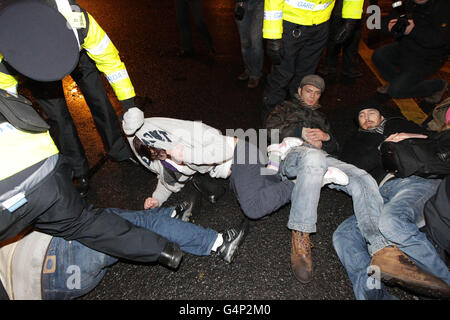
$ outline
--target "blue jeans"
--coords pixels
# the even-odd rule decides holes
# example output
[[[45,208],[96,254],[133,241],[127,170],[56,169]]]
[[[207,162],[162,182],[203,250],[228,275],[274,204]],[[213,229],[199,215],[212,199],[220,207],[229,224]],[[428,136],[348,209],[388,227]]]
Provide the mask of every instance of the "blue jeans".
[[[44,299],[72,299],[84,295],[96,287],[106,273],[108,267],[116,263],[119,259],[91,249],[76,241],[67,241],[62,238],[54,237],[50,243],[43,269],[42,282]],[[209,255],[218,234],[214,230],[208,229],[170,217],[174,209],[172,207],[149,210],[133,211],[109,208],[106,212],[116,214],[138,226],[151,230],[173,242],[177,243],[183,251],[196,255]]]
[[[368,277],[368,268],[372,259],[368,252],[367,244],[358,227],[356,217],[353,215],[340,224],[333,235],[333,246],[341,262],[345,268],[352,284],[355,297],[358,300],[391,300],[398,299],[388,293],[383,283],[378,279]]]
[[[399,178],[387,181],[380,189],[380,192],[385,204],[379,222],[379,229],[384,236],[417,263],[420,268],[438,277],[450,285],[450,273],[446,265],[442,260],[432,244],[427,238],[425,233],[418,230],[424,225],[424,215],[423,210],[425,203],[430,197],[434,195],[441,180],[437,179],[426,179],[416,176],[411,176],[404,179]]]
[[[246,72],[253,78],[260,78],[262,75],[262,71],[264,59],[263,37],[262,35],[264,12],[264,0],[247,0],[243,5],[245,12],[243,19],[240,21],[236,20],[237,25],[239,32],[241,46],[241,50]]]
[[[369,244],[369,253],[372,255],[390,244],[383,236],[378,229],[378,220],[383,207],[383,200],[380,195],[376,181],[365,171],[330,156],[322,150],[310,147],[302,146],[292,149],[281,164],[280,173],[288,179],[297,179],[291,195],[291,209],[288,224],[288,228],[303,232],[310,233],[316,232],[317,212],[323,177],[328,167],[333,166],[343,171],[350,178],[347,186],[328,184],[329,188],[343,191],[352,196],[354,212],[362,234]]]

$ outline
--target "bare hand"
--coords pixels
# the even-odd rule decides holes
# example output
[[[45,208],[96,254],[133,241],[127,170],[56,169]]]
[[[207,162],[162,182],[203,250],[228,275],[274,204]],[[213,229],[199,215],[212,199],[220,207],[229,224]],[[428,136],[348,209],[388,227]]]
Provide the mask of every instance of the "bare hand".
[[[391,134],[387,139],[386,137],[385,142],[399,142],[406,139],[413,138],[427,138],[427,136],[422,134],[407,133],[401,132],[403,133],[399,133]]]
[[[307,131],[305,132],[306,138],[310,143],[314,141],[325,141],[329,140],[329,135],[324,132],[320,129],[316,128],[312,129],[307,128],[309,129],[304,129]]]
[[[408,20],[409,24],[406,28],[404,34],[405,35],[411,34],[410,33],[415,26],[414,21],[415,20],[409,19]]]
[[[145,210],[149,209],[153,209],[157,207],[159,207],[159,201],[157,199],[150,197],[149,197],[145,200],[144,204],[144,208]]]
[[[388,24],[388,29],[390,33],[392,29],[395,24],[397,23],[398,19],[394,19],[390,20]]]

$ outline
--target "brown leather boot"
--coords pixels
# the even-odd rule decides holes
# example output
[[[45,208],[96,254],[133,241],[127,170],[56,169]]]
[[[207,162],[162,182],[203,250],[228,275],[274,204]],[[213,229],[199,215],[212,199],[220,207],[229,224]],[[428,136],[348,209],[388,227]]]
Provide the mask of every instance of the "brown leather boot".
[[[381,279],[386,283],[392,285],[398,285],[417,293],[417,294],[422,295],[440,298],[446,298],[450,297],[450,288],[445,282],[438,278],[421,269],[404,253],[395,246],[390,246],[382,249],[373,255],[371,263],[371,267],[376,266],[380,267]]]
[[[312,264],[311,249],[312,245],[310,242],[308,233],[305,233],[294,230],[292,230],[291,247],[291,267],[294,275],[296,279],[300,282],[304,284],[309,283],[312,279]]]

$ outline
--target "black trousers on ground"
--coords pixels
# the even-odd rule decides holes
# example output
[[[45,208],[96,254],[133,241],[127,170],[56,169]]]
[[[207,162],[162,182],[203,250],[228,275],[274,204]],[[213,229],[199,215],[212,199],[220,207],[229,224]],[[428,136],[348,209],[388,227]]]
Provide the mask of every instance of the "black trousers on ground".
[[[26,228],[31,226],[44,233],[69,240],[76,240],[90,248],[115,257],[140,262],[153,262],[158,259],[168,240],[147,229],[136,226],[117,215],[106,213],[104,209],[99,208],[87,207],[85,203],[73,185],[70,176],[70,168],[61,156],[55,169],[30,190],[26,192],[27,203],[12,213],[5,209],[0,211],[0,241],[14,237]]]
[[[185,51],[193,51],[192,42],[192,36],[190,22],[190,16],[189,7],[191,10],[192,15],[194,23],[202,41],[204,42],[208,49],[212,49],[213,45],[211,36],[203,19],[202,8],[202,0],[175,0],[175,4],[177,21],[179,29],[182,49]]]
[[[287,21],[283,21],[283,34],[282,36],[284,48],[284,55],[280,65],[272,65],[270,74],[268,76],[263,101],[264,108],[262,118],[268,115],[275,105],[283,102],[286,98],[286,90],[291,97],[296,93],[299,85],[303,77],[309,74],[314,74],[326,44],[328,37],[329,22],[328,21],[318,25],[308,26],[304,26],[292,23]],[[301,35],[296,37],[299,33]]]
[[[267,175],[265,171],[265,165],[261,162],[262,157],[257,146],[249,143],[242,140],[238,140],[231,169],[230,182],[230,187],[234,192],[242,210],[247,217],[253,219],[258,219],[274,212],[284,205],[290,202],[291,198],[291,194],[295,184],[289,180],[282,180],[279,174]]]
[[[101,137],[108,156],[112,161],[120,161],[128,159],[131,155],[130,149],[122,134],[120,122],[108,97],[100,74],[94,63],[88,56],[85,51],[81,51],[79,63],[75,70],[71,74],[71,76],[80,88],[90,109],[96,127]],[[48,116],[52,136],[61,153],[67,158],[76,178],[88,174],[89,167],[84,148],[81,142],[71,115],[67,106],[61,81],[47,83],[39,82],[32,82],[31,89],[33,96]]]
[[[373,62],[380,74],[389,84],[388,94],[394,98],[402,98],[427,97],[443,89],[443,81],[440,79],[427,79],[441,69],[447,58],[432,60],[422,59],[405,55],[403,50],[398,42],[395,42],[376,49],[373,54],[372,58]]]

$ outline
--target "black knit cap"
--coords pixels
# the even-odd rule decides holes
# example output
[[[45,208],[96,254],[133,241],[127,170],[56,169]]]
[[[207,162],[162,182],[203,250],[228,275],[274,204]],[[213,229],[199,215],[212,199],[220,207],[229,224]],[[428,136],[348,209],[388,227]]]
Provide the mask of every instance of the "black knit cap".
[[[379,111],[381,115],[386,116],[386,111],[382,104],[378,101],[374,99],[370,99],[363,102],[357,107],[356,112],[357,110],[356,117],[358,117],[360,112],[365,109],[375,109]]]
[[[78,63],[79,55],[79,47],[74,33],[64,16],[55,9],[50,7],[39,1],[16,1],[4,8],[0,12],[0,52],[8,63],[19,72],[32,79],[39,81],[53,81],[60,80],[72,72]]]

